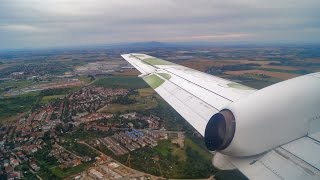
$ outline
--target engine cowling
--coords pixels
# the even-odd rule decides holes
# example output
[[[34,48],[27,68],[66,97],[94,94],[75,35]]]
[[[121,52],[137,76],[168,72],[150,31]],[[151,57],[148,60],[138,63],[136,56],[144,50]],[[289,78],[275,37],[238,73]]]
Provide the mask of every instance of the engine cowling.
[[[205,142],[209,150],[214,151],[218,151],[224,154],[234,156],[250,156],[262,153],[266,151],[301,137],[307,135],[310,129],[310,120],[320,115],[320,78],[319,73],[314,73],[285,81],[257,91],[246,98],[232,103],[216,114],[208,121],[205,132]],[[320,130],[320,127],[311,127],[314,129]],[[320,123],[314,123],[319,125]]]

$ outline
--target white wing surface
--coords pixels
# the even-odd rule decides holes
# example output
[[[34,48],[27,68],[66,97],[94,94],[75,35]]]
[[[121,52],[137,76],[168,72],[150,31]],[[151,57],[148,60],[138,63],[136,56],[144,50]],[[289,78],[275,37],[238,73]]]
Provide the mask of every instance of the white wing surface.
[[[166,101],[201,134],[204,135],[206,125],[211,116],[218,112],[230,103],[246,96],[254,92],[255,90],[246,86],[236,83],[192,69],[144,54],[125,54],[121,56],[143,74],[139,75]]]

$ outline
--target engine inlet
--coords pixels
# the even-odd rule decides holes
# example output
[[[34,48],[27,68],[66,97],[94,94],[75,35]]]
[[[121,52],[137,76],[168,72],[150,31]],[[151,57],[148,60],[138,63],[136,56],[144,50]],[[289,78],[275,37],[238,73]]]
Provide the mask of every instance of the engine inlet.
[[[206,126],[205,133],[205,143],[208,149],[211,151],[221,150],[226,148],[231,142],[234,136],[235,130],[235,124],[236,126],[235,119],[233,114],[230,110],[224,109],[226,110],[222,110],[211,117]]]

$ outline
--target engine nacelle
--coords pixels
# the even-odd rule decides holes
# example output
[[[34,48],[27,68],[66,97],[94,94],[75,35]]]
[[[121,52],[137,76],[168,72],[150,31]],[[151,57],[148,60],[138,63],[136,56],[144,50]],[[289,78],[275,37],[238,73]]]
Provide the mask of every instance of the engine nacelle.
[[[216,114],[212,116],[207,125],[205,133],[205,141],[209,150],[214,151],[219,151],[224,154],[234,156],[250,156],[262,153],[273,148],[289,142],[301,137],[307,135],[310,129],[310,121],[320,115],[320,73],[305,75],[282,82],[257,91],[248,97],[232,103]],[[311,127],[314,129],[320,130],[320,127]],[[319,126],[320,123],[313,123]]]

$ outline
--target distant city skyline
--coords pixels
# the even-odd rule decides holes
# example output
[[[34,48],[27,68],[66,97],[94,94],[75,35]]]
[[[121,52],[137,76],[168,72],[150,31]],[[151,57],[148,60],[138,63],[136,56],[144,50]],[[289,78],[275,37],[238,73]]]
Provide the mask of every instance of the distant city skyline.
[[[297,0],[283,0],[271,2],[266,0],[257,1],[249,0],[231,0],[227,1],[211,0],[142,0],[136,1],[112,0],[2,0],[0,8],[0,49],[37,48],[108,44],[134,42],[156,41],[165,42],[192,42],[215,43],[227,43],[231,44],[244,43],[320,43],[319,35],[320,31],[320,15],[318,11],[320,7],[320,1],[316,0],[301,1]]]

